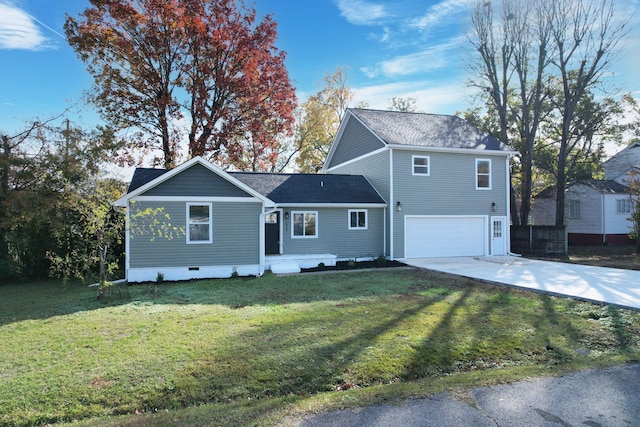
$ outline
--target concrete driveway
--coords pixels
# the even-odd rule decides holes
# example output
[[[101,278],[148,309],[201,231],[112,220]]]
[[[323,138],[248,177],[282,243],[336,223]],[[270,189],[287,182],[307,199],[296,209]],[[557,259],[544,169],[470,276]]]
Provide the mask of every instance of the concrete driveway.
[[[537,291],[555,295],[566,296],[588,301],[612,304],[627,308],[640,309],[640,271],[618,269],[536,260],[511,256],[495,256],[493,257],[466,257],[448,258],[406,259],[402,261],[411,266],[439,271],[494,283]]]

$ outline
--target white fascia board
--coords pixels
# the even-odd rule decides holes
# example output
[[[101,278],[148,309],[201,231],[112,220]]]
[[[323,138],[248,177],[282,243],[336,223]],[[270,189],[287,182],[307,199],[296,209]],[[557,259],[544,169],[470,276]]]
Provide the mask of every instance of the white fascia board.
[[[353,114],[347,109],[347,110],[339,126],[338,131],[331,144],[330,149],[326,157],[321,170],[323,172],[327,171],[326,167],[330,162],[334,154],[337,145],[337,141],[339,141],[344,131],[347,122],[349,117]]]
[[[116,206],[126,207],[128,200],[137,196],[166,181],[197,163],[201,165],[254,197],[262,201],[266,206],[271,207],[276,205],[272,201],[237,179],[233,177],[220,168],[211,163],[199,156],[193,158],[186,162],[168,171],[162,175],[120,198],[113,203]]]
[[[457,148],[435,147],[404,145],[395,144],[393,145],[388,145],[388,147],[396,150],[415,151],[435,152],[450,153],[470,154],[488,156],[506,156],[510,157],[518,153],[515,151],[509,150],[505,151],[473,149],[467,148]]]
[[[325,169],[323,167],[323,172],[329,172],[341,167],[345,166],[350,164],[361,160],[373,155],[383,152],[388,149],[387,147],[383,147],[373,151],[365,154],[345,162],[339,164],[331,168]]]
[[[325,167],[330,163],[336,148],[337,144],[336,142],[340,140],[343,132],[346,127],[349,117],[352,117],[365,127],[370,133],[385,146],[375,151],[376,153],[382,149],[386,148],[388,145],[384,140],[365,123],[356,115],[352,113],[350,109],[347,109],[347,111],[341,122],[339,129],[333,141],[329,152],[325,161],[323,165],[322,171],[325,172],[329,170]],[[344,162],[346,163],[341,163],[342,166],[349,162]]]
[[[356,208],[383,208],[387,207],[387,203],[381,204],[383,203],[314,203],[281,203],[276,206],[279,208],[349,208],[347,209]]]
[[[223,202],[246,203],[263,203],[263,201],[253,197],[238,197],[194,196],[146,196],[142,195],[142,196],[133,197],[128,200],[136,201],[159,202]]]

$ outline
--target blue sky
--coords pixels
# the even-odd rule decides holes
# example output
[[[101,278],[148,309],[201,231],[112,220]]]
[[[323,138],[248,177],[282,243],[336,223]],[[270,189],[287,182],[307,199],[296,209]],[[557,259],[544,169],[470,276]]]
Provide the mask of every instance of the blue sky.
[[[467,75],[464,59],[468,48],[464,35],[469,26],[469,11],[476,0],[255,0],[255,7],[260,15],[271,13],[278,24],[278,47],[287,52],[287,67],[301,100],[320,89],[323,76],[339,67],[347,69],[349,76],[348,84],[354,91],[358,102],[364,101],[372,108],[387,108],[390,98],[396,96],[416,98],[419,110],[431,113],[453,114],[469,107],[469,90],[465,86]],[[63,34],[65,14],[76,16],[90,4],[85,0],[0,0],[0,130],[10,134],[34,118],[44,119],[60,113],[80,99],[83,93],[91,88],[92,79],[65,40]],[[640,32],[634,27],[615,67],[613,79],[626,92],[632,92],[640,98]],[[636,16],[640,11],[639,0],[618,0],[619,9],[629,16]],[[74,113],[71,119],[84,125],[92,125],[98,120],[94,112],[86,111]]]

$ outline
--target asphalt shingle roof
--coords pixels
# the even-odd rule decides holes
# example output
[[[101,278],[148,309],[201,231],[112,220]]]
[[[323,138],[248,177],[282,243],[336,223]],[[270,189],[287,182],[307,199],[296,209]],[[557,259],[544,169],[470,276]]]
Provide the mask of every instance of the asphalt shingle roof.
[[[385,202],[377,192],[363,176],[355,175],[311,174],[281,174],[238,172],[228,172],[232,176],[276,203],[325,204],[384,204]],[[131,192],[166,173],[167,169],[136,168],[127,192]]]
[[[349,110],[382,139],[386,144],[442,148],[453,148],[498,151],[509,151],[508,147],[497,139],[489,134],[480,130],[468,122],[456,116],[418,113],[397,112],[354,108]]]
[[[231,172],[230,175],[236,178],[276,203],[325,204],[384,204],[385,202],[377,192],[363,176],[357,175],[311,174],[280,174]]]
[[[127,192],[129,193],[146,184],[156,178],[169,171],[166,169],[144,168],[136,168],[135,170]]]

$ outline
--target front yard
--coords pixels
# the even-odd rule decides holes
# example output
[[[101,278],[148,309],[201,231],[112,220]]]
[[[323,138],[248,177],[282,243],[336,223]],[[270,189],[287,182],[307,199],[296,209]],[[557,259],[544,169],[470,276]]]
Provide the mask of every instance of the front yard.
[[[106,304],[95,301],[95,292],[82,285],[64,285],[58,282],[0,285],[0,425],[28,425],[80,420],[82,425],[253,425],[286,424],[306,413],[342,407],[386,402],[445,390],[563,372],[567,370],[637,361],[640,354],[640,313],[487,285],[438,273],[406,269],[220,280],[121,287],[121,295]]]

